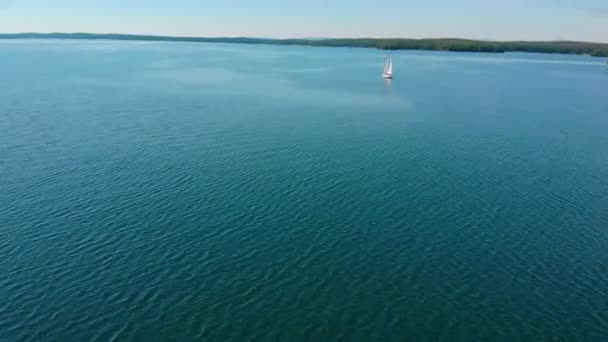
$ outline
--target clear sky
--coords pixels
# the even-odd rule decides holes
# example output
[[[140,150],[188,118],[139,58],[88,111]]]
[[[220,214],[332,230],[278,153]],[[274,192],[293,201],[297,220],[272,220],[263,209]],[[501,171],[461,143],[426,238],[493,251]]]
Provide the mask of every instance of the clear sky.
[[[550,40],[563,39],[608,42],[608,0],[290,0],[45,0],[0,0],[0,32],[78,32],[210,36],[305,37],[459,37],[506,40]]]

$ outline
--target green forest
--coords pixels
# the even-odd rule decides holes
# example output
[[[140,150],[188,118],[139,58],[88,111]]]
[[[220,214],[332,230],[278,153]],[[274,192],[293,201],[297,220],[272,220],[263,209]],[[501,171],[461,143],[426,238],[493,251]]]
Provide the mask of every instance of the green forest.
[[[259,44],[288,45],[322,46],[335,47],[353,47],[374,48],[386,50],[419,50],[496,53],[515,52],[553,53],[568,54],[586,54],[598,57],[608,57],[608,44],[602,43],[563,41],[491,41],[445,38],[447,39],[379,39],[375,38],[339,39],[274,39],[252,38],[224,38],[180,37],[141,35],[109,34],[74,33],[20,33],[18,34],[0,34],[0,39],[94,39],[156,41],[232,43]]]

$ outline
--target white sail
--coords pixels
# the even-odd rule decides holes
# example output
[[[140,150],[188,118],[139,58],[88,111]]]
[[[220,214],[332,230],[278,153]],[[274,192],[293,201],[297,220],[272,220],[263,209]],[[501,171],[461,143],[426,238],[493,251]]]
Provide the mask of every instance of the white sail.
[[[383,74],[386,74],[388,70],[389,64],[389,57],[387,56],[384,67]]]
[[[392,78],[393,74],[393,70],[392,59],[390,55],[387,58],[384,69],[383,76],[385,78]]]

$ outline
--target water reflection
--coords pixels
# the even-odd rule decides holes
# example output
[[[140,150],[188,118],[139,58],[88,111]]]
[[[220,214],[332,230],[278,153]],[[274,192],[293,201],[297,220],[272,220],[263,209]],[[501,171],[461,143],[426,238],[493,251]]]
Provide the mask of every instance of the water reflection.
[[[388,94],[389,93],[391,92],[392,80],[393,79],[383,78],[385,90]]]

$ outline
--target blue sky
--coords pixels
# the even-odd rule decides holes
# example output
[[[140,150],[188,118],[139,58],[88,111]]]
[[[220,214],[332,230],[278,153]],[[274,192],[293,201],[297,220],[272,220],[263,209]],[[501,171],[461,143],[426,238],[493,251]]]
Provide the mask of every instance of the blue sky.
[[[80,32],[215,36],[300,37],[461,37],[506,40],[518,39],[533,40],[545,40],[564,39],[608,42],[608,0],[375,0],[130,0],[0,0],[0,32]]]

